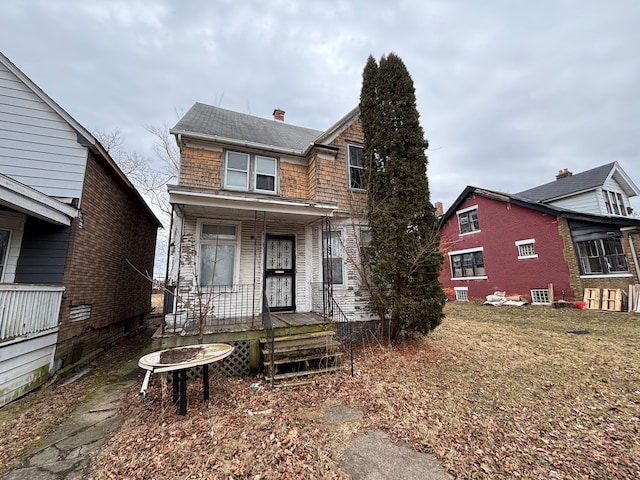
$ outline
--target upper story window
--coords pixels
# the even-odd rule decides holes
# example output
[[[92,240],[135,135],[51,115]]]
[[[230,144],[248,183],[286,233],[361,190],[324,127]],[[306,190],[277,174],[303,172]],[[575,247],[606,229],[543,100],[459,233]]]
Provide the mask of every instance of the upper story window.
[[[486,278],[486,274],[482,248],[479,249],[467,250],[449,253],[451,265],[452,278]]]
[[[602,192],[603,194],[605,206],[607,213],[610,214],[623,216],[627,216],[627,211],[624,205],[622,194],[613,191],[603,190]]]
[[[515,244],[518,249],[518,259],[533,258],[537,258],[535,247],[535,239],[528,239],[526,240],[516,241]]]
[[[626,273],[629,271],[627,261],[619,238],[602,238],[602,239],[582,241],[576,243],[581,271],[582,275],[603,275],[621,273]]]
[[[349,181],[350,189],[364,189],[363,176],[364,165],[363,156],[363,148],[360,146],[348,144]]]
[[[460,234],[471,233],[480,230],[477,209],[477,205],[472,207],[458,211],[457,213],[459,224],[459,228]]]
[[[277,193],[277,159],[269,157],[265,157],[257,155],[251,155],[239,152],[227,151],[225,160],[224,183],[224,187],[228,189],[247,191],[253,191],[267,193]]]

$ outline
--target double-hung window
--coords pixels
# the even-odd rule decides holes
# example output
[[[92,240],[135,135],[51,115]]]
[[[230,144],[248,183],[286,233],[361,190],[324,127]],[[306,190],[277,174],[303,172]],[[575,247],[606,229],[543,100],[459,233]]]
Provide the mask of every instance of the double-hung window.
[[[619,238],[603,238],[601,239],[582,241],[576,243],[581,271],[582,275],[602,275],[622,273],[626,273],[629,271],[627,261]]]
[[[610,214],[623,216],[627,216],[627,211],[624,205],[623,199],[621,194],[613,191],[603,190],[602,193],[604,198],[605,206],[607,213]]]
[[[343,284],[343,250],[340,231],[333,231],[331,232],[323,232],[323,279],[325,284]]]
[[[351,189],[364,189],[363,174],[364,169],[363,152],[363,148],[360,146],[349,144],[348,149],[349,177],[349,184]]]
[[[453,278],[463,278],[486,277],[486,274],[482,249],[467,250],[449,253],[452,275]]]
[[[277,193],[277,177],[278,163],[276,158],[267,157],[232,151],[227,151],[225,157],[224,180],[224,187],[233,190],[252,191],[264,193]]]
[[[238,252],[239,226],[235,224],[211,223],[200,223],[199,276],[198,280],[200,287],[221,286],[233,286],[234,282]]]
[[[474,206],[457,212],[458,219],[459,223],[459,228],[460,234],[472,233],[480,230],[477,210],[477,206]]]

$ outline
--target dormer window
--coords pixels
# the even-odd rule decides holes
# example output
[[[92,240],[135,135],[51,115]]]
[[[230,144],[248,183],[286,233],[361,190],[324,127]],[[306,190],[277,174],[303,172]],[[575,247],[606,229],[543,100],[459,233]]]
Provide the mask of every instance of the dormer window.
[[[603,194],[606,211],[609,214],[623,216],[627,216],[627,210],[624,205],[623,198],[621,194],[613,191],[603,190],[602,192]]]
[[[459,223],[459,228],[460,234],[465,234],[475,232],[480,230],[478,217],[477,210],[477,206],[473,206],[457,212]]]
[[[278,163],[276,158],[267,157],[256,155],[250,155],[246,153],[227,151],[225,159],[224,182],[224,187],[231,190],[252,191],[263,193],[277,193],[277,171]]]

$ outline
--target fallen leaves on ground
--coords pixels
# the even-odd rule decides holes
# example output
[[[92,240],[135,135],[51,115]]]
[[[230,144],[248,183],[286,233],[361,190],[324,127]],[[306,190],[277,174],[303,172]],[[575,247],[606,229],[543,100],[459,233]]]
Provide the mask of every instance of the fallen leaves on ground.
[[[640,478],[640,350],[638,346],[639,319],[629,314],[529,307],[488,307],[459,303],[447,305],[445,322],[426,338],[406,338],[391,346],[376,344],[358,345],[355,354],[355,377],[350,377],[350,369],[319,377],[314,383],[291,388],[271,388],[258,378],[212,378],[211,401],[203,402],[201,382],[190,381],[188,415],[180,417],[171,399],[171,389],[161,382],[151,382],[145,398],[137,399],[139,385],[128,390],[123,408],[125,422],[92,461],[91,479],[210,478],[348,478],[339,467],[339,457],[357,433],[377,428],[423,452],[432,453],[455,478],[547,478],[570,479],[607,478]],[[364,411],[360,419],[335,425],[325,421],[324,410],[335,405],[344,405]],[[585,336],[566,333],[573,330],[589,330]]]

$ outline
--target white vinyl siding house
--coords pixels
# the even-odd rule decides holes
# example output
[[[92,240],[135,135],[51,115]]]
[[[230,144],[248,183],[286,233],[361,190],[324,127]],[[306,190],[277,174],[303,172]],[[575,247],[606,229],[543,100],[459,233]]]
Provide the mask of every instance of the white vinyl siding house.
[[[0,97],[3,107],[0,117],[0,171],[14,180],[37,190],[48,196],[63,199],[80,198],[87,161],[87,149],[78,143],[79,135],[56,111],[25,85],[19,71],[13,72],[0,62]]]

